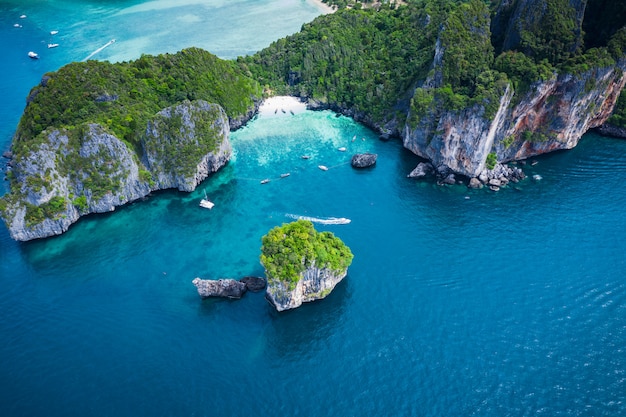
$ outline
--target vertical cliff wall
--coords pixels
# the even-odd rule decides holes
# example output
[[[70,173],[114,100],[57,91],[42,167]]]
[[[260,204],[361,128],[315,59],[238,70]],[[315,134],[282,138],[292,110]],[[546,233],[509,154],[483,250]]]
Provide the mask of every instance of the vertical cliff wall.
[[[153,190],[171,188],[192,191],[198,183],[225,164],[231,156],[228,117],[220,106],[200,101],[186,102],[161,111],[145,131],[143,165],[137,155],[122,141],[98,124],[88,124],[69,129],[54,129],[42,132],[37,138],[36,145],[15,156],[11,163],[12,191],[0,200],[0,213],[14,239],[22,241],[62,234],[82,215],[112,211],[119,206],[146,196]]]

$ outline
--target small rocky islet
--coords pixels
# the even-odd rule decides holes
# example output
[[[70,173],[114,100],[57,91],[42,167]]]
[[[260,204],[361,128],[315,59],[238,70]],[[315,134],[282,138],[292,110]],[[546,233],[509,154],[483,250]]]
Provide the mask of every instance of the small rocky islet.
[[[317,232],[309,220],[298,220],[273,228],[263,237],[260,260],[265,270],[266,279],[261,277],[245,277],[239,280],[231,279],[211,280],[196,278],[191,282],[196,286],[199,295],[203,298],[217,297],[233,299],[240,299],[247,290],[257,292],[266,288],[265,298],[279,312],[296,308],[305,303],[325,298],[346,275],[353,258],[352,252],[340,239],[330,232]]]

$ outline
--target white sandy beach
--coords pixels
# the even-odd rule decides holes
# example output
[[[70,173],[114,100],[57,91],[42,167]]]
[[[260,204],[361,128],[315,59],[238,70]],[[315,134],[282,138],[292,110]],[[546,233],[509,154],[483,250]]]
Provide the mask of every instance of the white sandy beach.
[[[258,113],[261,116],[281,116],[301,113],[306,110],[306,104],[295,97],[287,96],[274,96],[263,101],[259,108]]]
[[[330,6],[320,0],[309,0],[310,2],[314,4],[325,14],[330,14],[334,12],[335,10]]]

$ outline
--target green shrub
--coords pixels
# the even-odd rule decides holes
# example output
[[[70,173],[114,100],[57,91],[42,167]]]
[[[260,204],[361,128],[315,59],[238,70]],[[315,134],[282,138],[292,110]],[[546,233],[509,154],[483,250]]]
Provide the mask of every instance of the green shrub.
[[[313,265],[320,269],[325,268],[336,271],[346,270],[353,260],[353,255],[348,247],[338,238],[329,232],[317,232],[310,221],[304,220],[298,220],[272,229],[262,239],[262,244],[260,260],[265,269],[268,280],[277,280],[282,282],[291,290],[295,287],[302,273],[309,267]]]
[[[488,170],[493,170],[495,167],[497,163],[497,157],[495,153],[494,152],[490,152],[487,156],[486,161],[486,166]]]

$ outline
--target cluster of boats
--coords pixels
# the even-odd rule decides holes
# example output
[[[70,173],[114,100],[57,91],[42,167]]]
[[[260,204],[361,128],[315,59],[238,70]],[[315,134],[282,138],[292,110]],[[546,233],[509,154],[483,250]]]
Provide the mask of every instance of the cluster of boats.
[[[33,51],[29,51],[27,55],[28,55],[29,58],[34,59],[39,59],[39,54]],[[48,43],[47,46],[50,49],[55,48],[59,46],[59,45],[60,44],[52,42],[54,43]],[[49,32],[51,33],[49,34],[53,36],[59,33],[59,31],[57,30],[53,30]],[[21,24],[17,23],[16,22],[13,26],[16,28],[21,28],[22,26]],[[20,16],[20,19],[26,19],[27,16],[23,14],[23,15]]]

